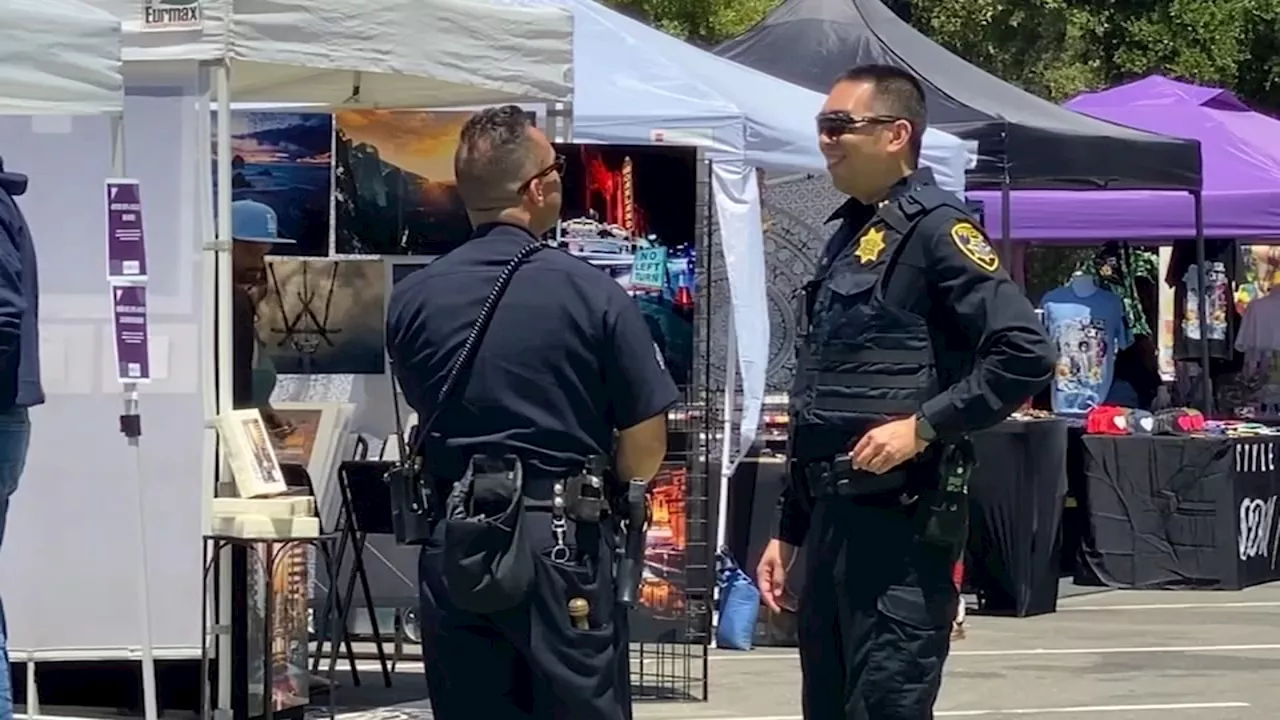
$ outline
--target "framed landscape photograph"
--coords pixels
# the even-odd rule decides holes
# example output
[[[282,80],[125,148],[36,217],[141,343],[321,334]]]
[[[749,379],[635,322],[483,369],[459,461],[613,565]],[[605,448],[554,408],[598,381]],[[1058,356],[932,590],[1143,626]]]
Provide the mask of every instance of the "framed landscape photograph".
[[[288,489],[276,455],[273,443],[260,413],[257,409],[231,411],[219,416],[215,422],[220,438],[225,445],[238,495],[244,498],[267,497],[282,494]]]
[[[355,408],[353,403],[319,403],[283,402],[274,404],[274,408],[281,417],[294,425],[294,432],[277,442],[276,453],[280,462],[295,463],[306,468],[315,492],[317,509],[324,528],[333,528],[340,505],[340,494],[334,480],[338,466],[342,459],[340,455]]]
[[[280,374],[291,375],[381,374],[385,372],[385,341],[386,273],[381,260],[317,260],[267,257],[267,295],[258,308],[260,329],[266,352]]]

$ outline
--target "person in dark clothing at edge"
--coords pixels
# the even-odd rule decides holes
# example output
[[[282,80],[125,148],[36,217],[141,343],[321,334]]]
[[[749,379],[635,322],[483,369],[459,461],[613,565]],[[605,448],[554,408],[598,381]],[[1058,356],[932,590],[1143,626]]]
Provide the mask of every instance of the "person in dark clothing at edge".
[[[43,404],[45,400],[40,373],[38,315],[39,295],[36,253],[27,223],[15,200],[27,191],[28,176],[6,171],[0,158],[0,546],[2,546],[10,500],[17,488],[25,466],[30,436],[29,408]],[[13,718],[13,699],[7,650],[7,634],[2,603],[0,603],[0,719]]]
[[[840,223],[827,245],[815,276],[801,291],[804,335],[798,343],[798,365],[792,393],[789,482],[779,504],[778,527],[757,568],[765,604],[778,612],[791,558],[803,543],[807,554],[797,617],[803,681],[803,707],[806,720],[922,720],[932,718],[957,605],[952,569],[962,550],[966,531],[938,497],[959,498],[950,508],[964,508],[965,483],[967,434],[999,423],[1049,381],[1054,366],[1051,345],[1028,300],[1003,269],[988,240],[960,199],[937,187],[929,168],[917,168],[926,118],[923,88],[912,76],[894,67],[869,65],[854,68],[837,80],[817,120],[820,142],[834,185],[851,198],[830,217]]]
[[[666,413],[679,397],[637,305],[610,275],[560,250],[546,249],[531,256],[513,277],[476,352],[475,361],[422,447],[434,484],[450,486],[462,477],[472,456],[516,454],[524,469],[524,497],[546,501],[563,478],[579,472],[591,456],[612,456],[618,479],[652,479],[666,454]],[[422,644],[432,708],[438,720],[539,718],[561,720],[628,720],[631,716],[626,609],[615,601],[611,564],[597,527],[594,542],[577,523],[575,558],[563,563],[550,559],[553,542],[550,513],[527,512],[520,532],[529,535],[535,566],[534,589],[513,609],[481,615],[454,604],[442,575],[442,531],[423,547],[419,560]],[[423,418],[430,416],[447,373],[503,268],[523,249],[555,226],[561,209],[563,160],[519,106],[506,106],[480,111],[463,127],[455,159],[456,185],[475,229],[469,241],[395,285],[388,305],[388,353],[408,404]],[[590,602],[592,628],[576,629],[566,611],[573,592]]]

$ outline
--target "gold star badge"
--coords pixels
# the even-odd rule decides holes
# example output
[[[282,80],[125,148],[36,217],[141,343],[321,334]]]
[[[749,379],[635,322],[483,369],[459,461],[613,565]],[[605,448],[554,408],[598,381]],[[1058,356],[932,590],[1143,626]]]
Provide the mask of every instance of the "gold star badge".
[[[860,239],[854,254],[865,265],[874,262],[885,248],[883,228],[876,227],[869,230]]]

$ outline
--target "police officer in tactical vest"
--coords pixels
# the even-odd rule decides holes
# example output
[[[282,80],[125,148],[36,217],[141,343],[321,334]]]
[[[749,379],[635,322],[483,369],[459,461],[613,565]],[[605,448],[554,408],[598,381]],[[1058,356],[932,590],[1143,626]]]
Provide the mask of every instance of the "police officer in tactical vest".
[[[1028,299],[1006,273],[982,229],[958,197],[938,188],[929,169],[918,167],[926,116],[922,86],[908,73],[889,66],[860,66],[839,77],[817,119],[820,142],[834,185],[851,198],[829,218],[838,223],[813,278],[799,295],[802,334],[790,409],[792,426],[789,484],[781,499],[776,532],[757,569],[765,603],[778,612],[788,566],[801,544],[807,553],[797,618],[803,677],[804,716],[809,720],[921,720],[932,718],[958,599],[951,572],[967,538],[967,480],[972,461],[967,435],[998,423],[1049,382],[1055,357]]]

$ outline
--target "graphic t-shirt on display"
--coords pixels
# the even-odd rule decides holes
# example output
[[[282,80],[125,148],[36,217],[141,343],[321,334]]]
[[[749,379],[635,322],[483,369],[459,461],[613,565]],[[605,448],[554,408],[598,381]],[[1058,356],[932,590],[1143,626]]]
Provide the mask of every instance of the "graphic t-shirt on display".
[[[1234,286],[1241,281],[1245,266],[1238,243],[1234,241],[1211,241],[1206,241],[1206,321],[1210,358],[1229,360],[1233,358],[1235,334],[1240,321],[1234,301]],[[1188,242],[1175,245],[1165,280],[1168,285],[1174,288],[1174,356],[1176,360],[1199,361],[1201,352],[1200,303],[1199,281],[1194,246]]]
[[[1053,411],[1063,414],[1085,414],[1093,408],[1103,404],[1111,389],[1116,353],[1130,344],[1132,339],[1125,322],[1125,307],[1119,296],[1100,288],[1083,297],[1070,287],[1062,287],[1047,293],[1041,303],[1045,324],[1058,349],[1058,359],[1051,388]]]
[[[1248,305],[1237,334],[1235,348],[1244,354],[1244,373],[1257,389],[1249,403],[1265,416],[1273,417],[1280,414],[1280,288],[1268,294],[1253,300]]]

